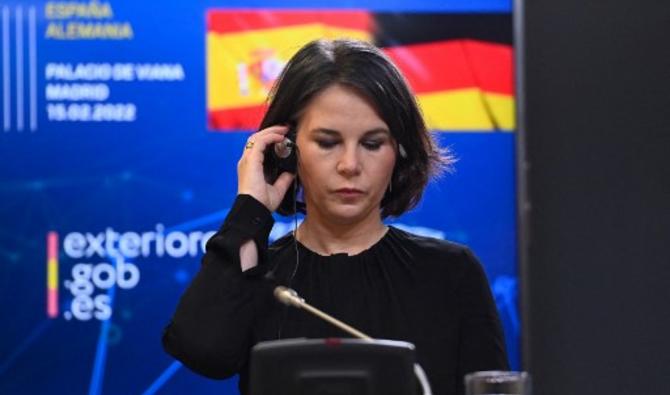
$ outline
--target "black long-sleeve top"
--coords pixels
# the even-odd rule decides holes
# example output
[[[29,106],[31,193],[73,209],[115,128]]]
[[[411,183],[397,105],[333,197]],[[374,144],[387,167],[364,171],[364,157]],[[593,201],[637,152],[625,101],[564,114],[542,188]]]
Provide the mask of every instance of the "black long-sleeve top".
[[[181,298],[176,311],[163,336],[163,345],[166,351],[194,371],[210,378],[225,378],[240,373],[240,392],[247,393],[250,348],[260,341],[299,337],[346,337],[345,333],[301,311],[281,305],[273,299],[272,290],[277,283],[291,286],[311,304],[373,337],[407,341],[415,344],[417,360],[427,373],[434,394],[463,394],[463,374],[480,370],[507,370],[508,366],[501,326],[484,271],[474,256],[466,247],[446,241],[414,235],[391,227],[379,242],[357,255],[338,254],[323,256],[311,251],[288,235],[268,247],[268,236],[273,224],[271,213],[260,203],[248,195],[239,195],[219,232],[209,240],[200,270]],[[259,264],[250,271],[240,271],[239,247],[248,239],[254,239],[259,251]]]

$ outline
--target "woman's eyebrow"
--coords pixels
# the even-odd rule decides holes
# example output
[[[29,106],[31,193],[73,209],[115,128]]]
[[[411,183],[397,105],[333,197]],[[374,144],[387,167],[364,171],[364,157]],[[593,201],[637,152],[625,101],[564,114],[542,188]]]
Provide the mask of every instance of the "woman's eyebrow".
[[[311,130],[311,133],[318,134],[323,134],[331,136],[336,137],[340,135],[340,132],[336,131],[336,130],[325,128],[316,128]]]
[[[325,128],[316,128],[311,130],[311,133],[322,134],[335,137],[339,137],[341,134],[339,131],[331,129]],[[390,136],[390,131],[383,127],[379,127],[367,131],[362,135],[365,137],[369,137],[372,135],[380,134],[384,134]]]
[[[389,130],[385,128],[381,127],[373,129],[372,129],[366,132],[365,133],[364,135],[365,137],[369,137],[373,135],[382,134],[389,136],[391,136],[391,134]]]

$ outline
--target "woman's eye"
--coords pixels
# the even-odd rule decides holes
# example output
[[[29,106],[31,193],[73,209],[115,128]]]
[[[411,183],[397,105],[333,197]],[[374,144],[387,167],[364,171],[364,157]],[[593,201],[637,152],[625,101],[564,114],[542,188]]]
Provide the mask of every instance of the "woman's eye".
[[[363,147],[364,147],[369,150],[378,150],[381,146],[383,143],[382,141],[370,140],[371,141],[366,141],[362,142]]]
[[[337,143],[337,141],[329,140],[316,140],[317,145],[321,148],[327,149],[330,148],[334,147]]]

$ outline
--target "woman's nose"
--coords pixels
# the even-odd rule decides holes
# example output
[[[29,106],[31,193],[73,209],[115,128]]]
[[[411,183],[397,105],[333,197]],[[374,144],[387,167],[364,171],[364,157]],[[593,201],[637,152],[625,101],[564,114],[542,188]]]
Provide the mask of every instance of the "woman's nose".
[[[347,147],[345,146],[338,160],[337,166],[336,170],[341,174],[346,176],[350,176],[359,174],[361,170],[361,163],[358,151],[356,147]]]

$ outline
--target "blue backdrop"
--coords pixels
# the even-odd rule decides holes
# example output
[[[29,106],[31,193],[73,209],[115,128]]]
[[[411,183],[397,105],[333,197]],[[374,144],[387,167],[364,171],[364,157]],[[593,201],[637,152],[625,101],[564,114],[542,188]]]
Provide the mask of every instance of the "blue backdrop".
[[[0,8],[2,43],[2,126],[0,141],[0,393],[134,394],[237,393],[236,380],[214,381],[193,374],[161,351],[160,336],[183,290],[198,268],[202,243],[221,222],[236,194],[235,166],[249,131],[218,133],[206,130],[205,11],[210,8],[304,7],[317,8],[333,5],[304,0],[202,1],[118,2],[68,3],[37,1],[5,2]],[[519,368],[519,319],[516,306],[517,293],[514,155],[514,132],[479,133],[451,131],[437,134],[441,144],[451,147],[457,156],[456,171],[431,184],[421,204],[408,215],[389,221],[409,230],[465,243],[474,250],[485,266],[503,320],[512,366]],[[511,13],[510,1],[459,0],[412,2],[407,0],[373,1],[360,2],[346,1],[337,6],[394,12]],[[109,79],[91,92],[66,92],[46,89],[50,81],[83,81],[109,73]],[[108,22],[107,33],[121,39],[82,39],[83,28],[67,24],[76,20]],[[278,217],[274,237],[290,229],[290,219]],[[47,237],[50,233],[55,241],[50,264]],[[67,67],[80,63],[90,64],[87,70]],[[83,98],[99,97],[103,100],[76,100],[78,93]],[[128,70],[134,70],[136,78],[128,82]],[[143,64],[149,76],[139,79]],[[53,305],[49,311],[49,288]]]

